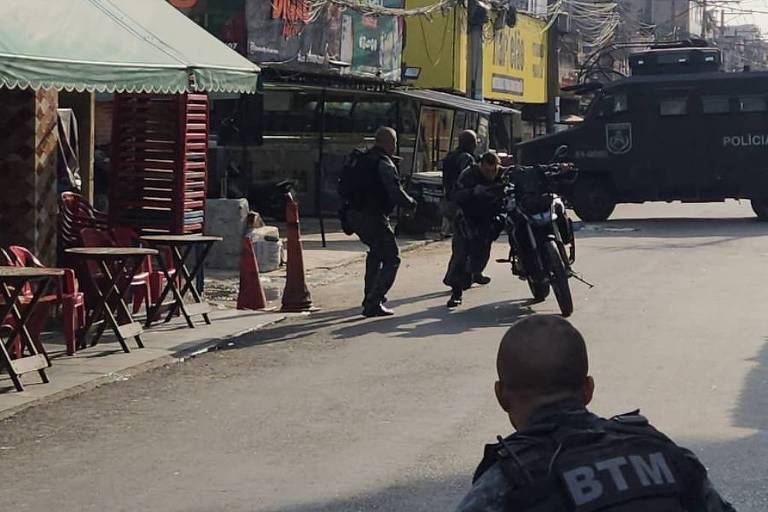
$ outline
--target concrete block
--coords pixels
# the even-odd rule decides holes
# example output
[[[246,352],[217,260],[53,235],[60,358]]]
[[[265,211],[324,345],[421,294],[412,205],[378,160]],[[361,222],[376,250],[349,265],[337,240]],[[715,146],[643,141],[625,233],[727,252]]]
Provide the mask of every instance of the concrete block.
[[[224,237],[223,241],[214,246],[206,262],[206,268],[238,270],[241,247],[241,242],[246,226],[246,220],[249,210],[249,204],[247,199],[206,199],[206,234]]]

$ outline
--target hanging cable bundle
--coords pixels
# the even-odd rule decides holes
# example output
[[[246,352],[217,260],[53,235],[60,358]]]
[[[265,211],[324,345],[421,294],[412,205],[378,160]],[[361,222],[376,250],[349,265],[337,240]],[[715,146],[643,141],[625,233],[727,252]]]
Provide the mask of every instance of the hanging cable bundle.
[[[545,30],[549,29],[556,23],[559,16],[563,14],[570,16],[572,26],[582,37],[586,44],[595,47],[601,47],[613,42],[621,22],[621,15],[618,2],[599,2],[587,0],[558,0],[549,6],[547,16],[549,20]]]
[[[433,4],[421,7],[408,9],[400,8],[385,7],[381,5],[373,0],[309,0],[310,7],[314,18],[323,8],[332,4],[347,9],[353,10],[365,15],[378,16],[394,16],[398,17],[429,16],[436,13],[449,10],[460,4],[462,0],[438,0]]]

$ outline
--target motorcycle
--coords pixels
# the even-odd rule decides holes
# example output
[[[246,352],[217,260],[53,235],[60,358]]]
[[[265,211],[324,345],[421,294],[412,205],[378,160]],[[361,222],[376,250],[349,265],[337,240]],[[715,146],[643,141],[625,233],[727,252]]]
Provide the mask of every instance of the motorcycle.
[[[550,163],[536,166],[511,168],[505,171],[502,178],[505,226],[510,242],[510,253],[507,261],[511,263],[513,274],[526,281],[536,301],[544,301],[553,290],[563,316],[568,317],[573,313],[573,301],[568,280],[575,275],[572,269],[576,253],[574,233],[571,219],[567,216],[565,204],[556,190],[573,184],[577,176],[577,169],[571,164],[553,163],[565,157],[568,147],[560,146]]]

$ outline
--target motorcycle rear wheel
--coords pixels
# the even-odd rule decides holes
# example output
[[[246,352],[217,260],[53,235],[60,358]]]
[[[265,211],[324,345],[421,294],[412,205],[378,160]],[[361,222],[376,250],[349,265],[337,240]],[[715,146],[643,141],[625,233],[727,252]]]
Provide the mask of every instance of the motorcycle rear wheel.
[[[574,307],[571,293],[568,281],[569,276],[557,245],[556,241],[549,240],[545,247],[547,259],[548,270],[550,274],[550,283],[552,287],[563,317],[569,317],[573,312]]]

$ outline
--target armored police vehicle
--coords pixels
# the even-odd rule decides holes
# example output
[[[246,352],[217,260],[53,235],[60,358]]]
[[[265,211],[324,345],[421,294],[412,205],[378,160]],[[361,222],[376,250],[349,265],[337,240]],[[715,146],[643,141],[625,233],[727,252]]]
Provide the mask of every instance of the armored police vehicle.
[[[720,71],[720,54],[717,48],[681,47],[650,50],[633,55],[630,61],[632,76],[608,84],[588,83],[581,86],[581,92],[594,92],[595,96],[582,123],[571,129],[521,143],[518,156],[522,163],[544,162],[560,144],[569,146],[569,157],[580,170],[579,179],[566,195],[579,217],[587,221],[604,221],[611,215],[617,203],[639,203],[650,201],[715,202],[730,198],[750,199],[754,211],[760,219],[768,221],[768,72],[750,72],[726,73]]]

